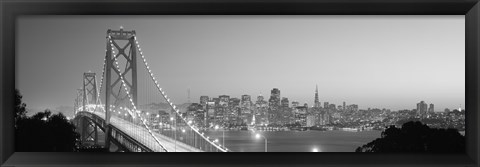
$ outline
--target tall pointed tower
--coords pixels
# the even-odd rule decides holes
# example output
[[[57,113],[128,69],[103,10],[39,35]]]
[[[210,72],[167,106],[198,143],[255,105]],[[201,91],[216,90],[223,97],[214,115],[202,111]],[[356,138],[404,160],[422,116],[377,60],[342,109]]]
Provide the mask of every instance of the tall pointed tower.
[[[316,107],[320,107],[321,103],[320,105],[318,94],[318,85],[316,85],[315,95],[314,106]]]

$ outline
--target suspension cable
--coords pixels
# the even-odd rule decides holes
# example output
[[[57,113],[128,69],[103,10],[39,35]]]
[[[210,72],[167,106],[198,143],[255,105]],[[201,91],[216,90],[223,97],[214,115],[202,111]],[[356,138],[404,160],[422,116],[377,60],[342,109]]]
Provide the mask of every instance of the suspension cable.
[[[176,115],[180,115],[180,118],[185,122],[187,122],[187,125],[198,134],[208,142],[214,146],[218,149],[224,152],[227,152],[227,148],[225,148],[225,149],[218,145],[216,143],[209,140],[209,136],[205,137],[202,132],[201,134],[196,127],[192,127],[192,125],[186,121],[186,119],[180,114],[178,109],[177,108],[170,100],[162,89],[158,83],[149,67],[147,62],[142,52],[136,36],[134,36],[135,41],[137,45],[138,51],[139,51],[142,58],[147,71],[148,71],[152,80],[157,88],[157,90],[161,93],[162,97],[166,100],[169,105],[176,113]]]
[[[137,108],[134,103],[126,85],[121,72],[118,63],[117,58],[118,57],[114,56],[115,59],[114,60],[116,64],[117,70],[119,71],[120,75],[119,75],[121,79],[123,85],[131,103],[134,109],[134,111],[133,113],[136,113],[141,120],[141,121],[144,126],[148,131],[150,135],[151,135],[164,151],[168,152],[168,151],[160,142],[157,137],[153,134],[151,130],[146,124],[146,120],[141,117],[138,112]],[[110,44],[112,48],[112,52],[114,52],[113,50],[113,46],[111,36],[108,36],[109,40],[110,40]],[[135,115],[133,115],[132,112],[129,112],[134,119]]]

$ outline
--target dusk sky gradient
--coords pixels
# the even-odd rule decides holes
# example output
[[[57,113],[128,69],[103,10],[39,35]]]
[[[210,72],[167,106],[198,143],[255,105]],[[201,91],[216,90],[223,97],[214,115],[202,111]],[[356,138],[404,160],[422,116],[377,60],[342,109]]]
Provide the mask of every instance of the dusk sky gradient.
[[[105,39],[107,29],[118,29],[121,25],[126,30],[135,30],[143,51],[153,73],[174,103],[187,103],[187,89],[190,88],[192,102],[198,102],[201,95],[216,97],[224,94],[239,98],[244,94],[251,95],[254,102],[260,93],[268,100],[271,88],[279,88],[283,97],[288,97],[290,101],[313,104],[315,85],[318,84],[319,98],[322,103],[326,101],[339,105],[344,101],[348,104],[358,104],[360,108],[414,109],[420,100],[435,104],[435,111],[442,111],[446,108],[457,108],[465,105],[465,19],[463,15],[454,16],[21,16],[17,22],[17,43],[16,86],[21,92],[28,108],[54,108],[60,106],[72,106],[76,95],[76,89],[82,86],[82,74],[90,70],[97,73],[97,79],[100,80],[106,44]]]

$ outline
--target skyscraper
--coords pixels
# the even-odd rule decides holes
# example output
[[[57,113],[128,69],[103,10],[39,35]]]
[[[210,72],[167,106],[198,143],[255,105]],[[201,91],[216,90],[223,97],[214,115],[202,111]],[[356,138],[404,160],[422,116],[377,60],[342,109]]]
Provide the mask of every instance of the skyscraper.
[[[205,106],[209,99],[209,97],[207,96],[200,96],[200,104]]]
[[[257,125],[265,125],[269,123],[268,120],[268,115],[267,111],[268,107],[268,104],[265,100],[264,102],[264,97],[260,94],[261,95],[257,96],[257,100],[255,106],[256,111],[255,112],[255,120]]]
[[[218,98],[212,98],[212,100],[215,104],[215,106],[219,105],[220,103],[220,99]]]
[[[280,117],[280,91],[278,88],[274,88],[273,90],[272,88],[271,95],[269,101],[269,106],[268,119],[269,123],[280,124],[281,119],[279,119]]]
[[[242,95],[241,98],[241,119],[243,123],[251,124],[253,120],[252,121],[253,115],[251,108],[252,110],[251,105],[252,107],[251,96],[249,95]]]
[[[280,90],[277,88],[275,88],[271,90],[271,95],[269,101],[269,106],[280,106]]]
[[[314,103],[314,107],[319,108],[321,107],[321,103],[319,102],[318,91],[318,85],[316,85],[315,96]]]
[[[306,116],[307,118],[307,112],[308,108],[304,106],[298,106],[300,107],[296,107],[295,114],[294,112],[295,122],[300,124],[302,127],[306,127],[307,123]]]
[[[249,107],[251,104],[251,96],[249,95],[242,95],[241,100],[243,102],[241,102],[244,107]]]
[[[260,94],[261,95],[257,96],[257,103],[259,101],[263,101],[264,99],[264,97]]]
[[[281,101],[281,106],[287,108],[289,107],[289,102],[288,98],[284,97],[283,97]]]
[[[221,106],[228,107],[228,105],[230,97],[227,95],[223,95],[219,96],[219,105]]]
[[[419,102],[421,103],[417,103],[417,114],[423,117],[426,116],[428,106],[427,105],[424,101]]]
[[[232,108],[236,107],[240,107],[241,100],[238,98],[231,98],[230,97],[228,106]]]
[[[434,113],[434,104],[431,103],[429,106],[428,111],[430,113]]]

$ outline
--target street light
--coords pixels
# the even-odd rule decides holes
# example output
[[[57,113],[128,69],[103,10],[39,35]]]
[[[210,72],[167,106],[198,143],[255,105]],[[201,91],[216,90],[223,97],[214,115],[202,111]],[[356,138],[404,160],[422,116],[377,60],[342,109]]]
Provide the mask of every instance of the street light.
[[[159,130],[160,134],[163,134],[163,125],[161,121],[159,124]]]
[[[260,137],[264,138],[265,142],[265,152],[269,152],[267,150],[267,145],[268,141],[267,143],[267,138],[257,133],[255,136],[256,139],[259,139]]]
[[[225,130],[222,130],[222,145],[225,145],[224,141],[225,137],[224,134]],[[217,124],[215,127],[215,130],[218,130],[219,128],[219,127]]]
[[[175,134],[173,134],[174,136],[175,141],[174,139],[175,142],[175,153],[176,151],[177,144],[176,139],[177,141],[176,136],[176,119],[175,121],[175,125],[174,126],[175,130],[174,131],[172,127],[171,130],[173,131],[171,132]],[[170,119],[173,125],[174,118],[172,117],[170,117]]]

